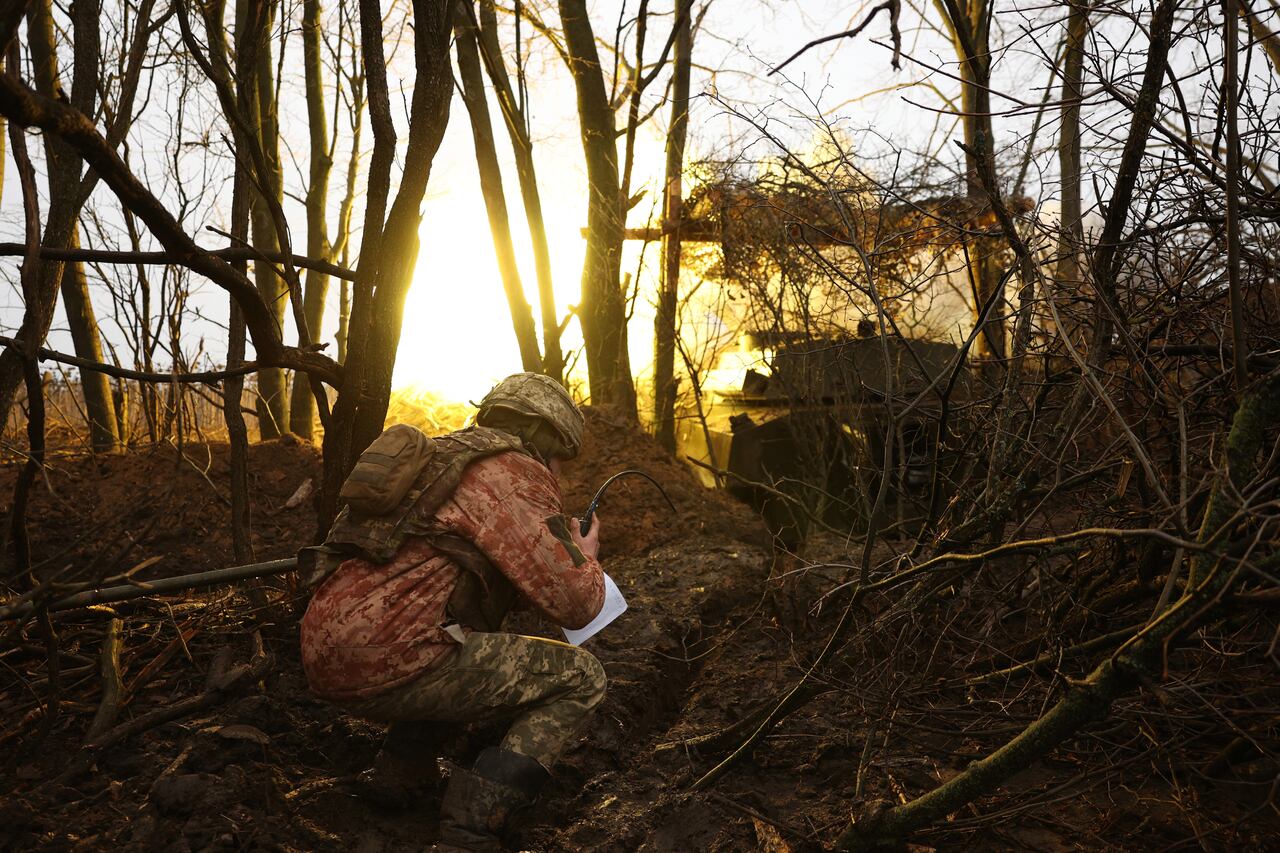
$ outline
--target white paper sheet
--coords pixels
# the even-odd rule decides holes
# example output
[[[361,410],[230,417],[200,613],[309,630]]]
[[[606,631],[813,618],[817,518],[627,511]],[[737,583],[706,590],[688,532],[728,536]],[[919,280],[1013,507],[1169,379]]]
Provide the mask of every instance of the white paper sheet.
[[[617,585],[609,575],[605,573],[604,578],[605,597],[601,610],[593,620],[585,627],[577,630],[563,629],[567,642],[575,646],[579,646],[608,625],[627,610],[627,604]]]

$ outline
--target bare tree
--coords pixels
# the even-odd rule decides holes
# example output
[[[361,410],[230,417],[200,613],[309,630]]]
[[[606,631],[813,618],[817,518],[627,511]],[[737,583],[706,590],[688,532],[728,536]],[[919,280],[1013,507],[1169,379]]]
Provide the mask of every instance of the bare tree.
[[[339,388],[333,420],[326,425],[325,456],[327,467],[321,528],[325,528],[335,506],[337,488],[356,455],[381,430],[388,398],[404,300],[416,260],[421,203],[432,162],[447,121],[452,82],[447,50],[451,27],[449,3],[425,0],[415,3],[414,79],[404,171],[393,196],[392,173],[397,143],[387,82],[381,9],[375,0],[365,0],[360,7],[363,78],[367,83],[374,140],[358,268],[340,273],[356,278],[345,365],[319,354],[309,340],[297,264],[337,269],[311,259],[294,257],[288,250],[286,222],[273,189],[278,162],[268,150],[275,134],[259,134],[259,122],[270,122],[271,92],[262,84],[263,57],[256,53],[271,8],[261,3],[244,3],[243,41],[235,59],[241,69],[255,68],[260,76],[233,75],[223,40],[225,14],[220,5],[200,9],[206,37],[202,43],[186,8],[176,10],[184,41],[216,95],[239,160],[248,165],[251,182],[266,207],[273,237],[265,237],[268,249],[256,244],[245,257],[287,282],[286,294],[304,345],[292,348],[282,341],[278,306],[238,269],[214,251],[201,247],[116,151],[117,137],[100,133],[83,109],[39,94],[11,73],[0,78],[0,111],[19,127],[38,126],[84,159],[128,213],[143,222],[165,251],[148,262],[176,263],[226,289],[242,312],[248,337],[256,352],[256,367],[294,370]],[[22,10],[4,9],[0,33],[12,34]],[[23,338],[42,338],[48,319],[40,316],[41,329],[23,327]],[[42,301],[31,313],[47,315]],[[240,104],[255,105],[257,112],[247,112]],[[131,263],[139,259],[125,255],[119,259]]]
[[[589,188],[588,195],[586,252],[582,280],[582,302],[579,311],[593,402],[620,405],[624,410],[635,411],[636,399],[627,345],[626,310],[621,284],[621,258],[626,216],[625,201],[622,197],[617,152],[617,132],[594,33],[584,0],[560,0],[559,7],[564,36],[565,57],[578,95],[580,134],[586,162]]]
[[[542,333],[542,351],[543,372],[559,381],[563,379],[565,363],[560,341],[564,325],[557,313],[550,254],[527,114],[524,98],[523,74],[517,31],[517,76],[521,81],[519,98],[513,89],[499,46],[496,16],[492,0],[480,0],[478,7],[478,41],[481,57],[498,102],[512,148],[525,216],[530,235],[539,297],[539,310]]]
[[[462,93],[470,120],[482,193],[484,197],[498,267],[512,320],[524,370],[541,373],[543,369],[531,309],[525,297],[516,261],[494,136],[484,89],[478,45],[478,28],[474,21],[474,9],[469,2],[462,2],[455,12],[456,45]]]
[[[654,387],[654,416],[658,441],[671,452],[675,451],[675,402],[676,396],[674,366],[676,312],[681,264],[681,237],[680,222],[683,215],[683,178],[685,146],[687,137],[692,56],[692,1],[685,0],[678,5],[673,65],[672,113],[667,142],[663,204],[663,263],[655,326]]]

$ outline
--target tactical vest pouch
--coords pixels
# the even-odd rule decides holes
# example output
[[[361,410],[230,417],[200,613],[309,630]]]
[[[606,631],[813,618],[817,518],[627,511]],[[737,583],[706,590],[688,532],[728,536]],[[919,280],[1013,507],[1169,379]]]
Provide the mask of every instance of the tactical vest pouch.
[[[519,437],[483,427],[473,427],[431,439],[411,427],[406,427],[431,443],[431,449],[406,491],[390,511],[372,513],[356,508],[352,501],[339,512],[322,546],[305,549],[300,555],[308,570],[302,573],[308,588],[318,587],[346,558],[357,557],[378,564],[390,562],[408,536],[420,536],[434,543],[443,531],[436,522],[435,514],[457,489],[466,468],[475,461],[505,452],[529,452]],[[361,457],[357,469],[366,464],[365,472],[381,472],[387,468],[383,460],[369,454],[397,429],[390,427]],[[357,479],[354,470],[340,493],[346,501],[349,485],[356,478],[357,489],[378,485],[363,475]],[[492,585],[485,576],[478,579],[480,591],[492,594]],[[400,458],[408,452],[401,446],[398,452],[377,454],[388,459]],[[411,435],[396,439],[396,446],[416,443]],[[460,604],[472,596],[461,595],[459,611],[472,609]],[[451,553],[465,569],[464,557]],[[473,568],[464,575],[476,575]]]
[[[416,480],[436,451],[436,442],[414,426],[397,423],[385,430],[360,456],[339,492],[340,500],[350,506],[352,511],[362,516],[383,516],[397,508],[413,486]]]

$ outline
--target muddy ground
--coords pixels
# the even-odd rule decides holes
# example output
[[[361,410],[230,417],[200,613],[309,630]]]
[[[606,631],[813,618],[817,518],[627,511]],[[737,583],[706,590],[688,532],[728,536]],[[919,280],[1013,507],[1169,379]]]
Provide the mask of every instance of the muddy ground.
[[[1033,719],[1054,693],[1050,681],[965,686],[962,677],[1000,658],[983,636],[1035,651],[1046,641],[1015,609],[987,606],[1001,586],[997,573],[925,611],[903,613],[872,599],[858,616],[867,623],[823,680],[819,694],[708,788],[688,790],[719,758],[690,744],[739,720],[800,680],[844,605],[835,588],[859,556],[858,544],[831,537],[809,542],[788,609],[772,591],[766,535],[748,508],[703,489],[647,437],[607,411],[592,410],[583,458],[565,472],[566,508],[580,511],[604,476],[626,466],[645,470],[663,482],[678,506],[674,515],[645,482],[621,481],[601,506],[604,565],[629,598],[630,610],[587,646],[605,663],[611,686],[603,708],[562,763],[538,806],[518,823],[515,841],[530,850],[820,850],[829,848],[859,804],[914,797],[962,770]],[[389,811],[362,800],[351,780],[377,752],[382,729],[310,698],[300,669],[294,622],[306,598],[285,579],[269,582],[267,612],[255,612],[243,588],[138,601],[55,617],[61,652],[56,714],[43,715],[50,689],[41,627],[31,622],[0,644],[0,849],[251,850],[421,850],[435,840],[437,796],[406,811]],[[1230,656],[1241,635],[1222,629],[1213,652],[1172,652],[1171,667],[1214,681],[1222,706],[1209,714],[1179,685],[1121,702],[1115,717],[1010,783],[1013,794],[985,801],[915,840],[925,849],[1165,849],[1193,843],[1210,849],[1266,849],[1280,834],[1267,786],[1277,769],[1263,757],[1227,762],[1217,775],[1183,773],[1187,756],[1213,756],[1247,733],[1274,732],[1273,686],[1258,686],[1257,660]],[[56,459],[32,498],[31,549],[40,574],[108,577],[142,564],[138,579],[233,564],[228,522],[226,447],[195,445],[112,457]],[[254,446],[251,454],[254,548],[258,560],[290,555],[312,536],[311,509],[299,490],[320,471],[315,449],[288,439]],[[97,656],[110,619],[122,619],[125,702],[102,748],[82,748],[103,692]],[[445,767],[466,763],[501,732],[474,728],[452,737],[441,760]],[[1101,608],[1080,637],[1123,626],[1147,603]],[[0,475],[0,491],[11,493],[15,469]],[[1089,665],[1062,662],[1060,672],[1079,675]],[[1231,626],[1251,637],[1267,626]],[[965,629],[942,635],[942,622]]]

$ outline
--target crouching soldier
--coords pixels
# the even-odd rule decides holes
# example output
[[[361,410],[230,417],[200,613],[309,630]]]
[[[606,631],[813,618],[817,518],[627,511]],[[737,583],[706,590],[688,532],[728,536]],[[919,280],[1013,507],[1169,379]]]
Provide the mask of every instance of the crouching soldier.
[[[564,515],[558,481],[560,462],[579,453],[584,417],[558,382],[525,372],[503,380],[482,400],[475,426],[434,439],[404,424],[389,428],[363,454],[340,492],[346,505],[316,555],[309,582],[317,586],[301,624],[302,661],[312,691],[355,715],[392,724],[372,776],[375,784],[408,768],[426,785],[435,782],[435,748],[417,749],[442,724],[511,720],[501,745],[484,749],[470,771],[456,770],[450,777],[441,809],[441,850],[501,850],[500,834],[510,814],[532,802],[554,763],[604,696],[606,683],[603,667],[591,654],[566,644],[500,632],[504,615],[520,599],[559,626],[581,629],[597,615],[603,604],[603,575],[597,559],[599,523],[583,536],[576,521]]]

